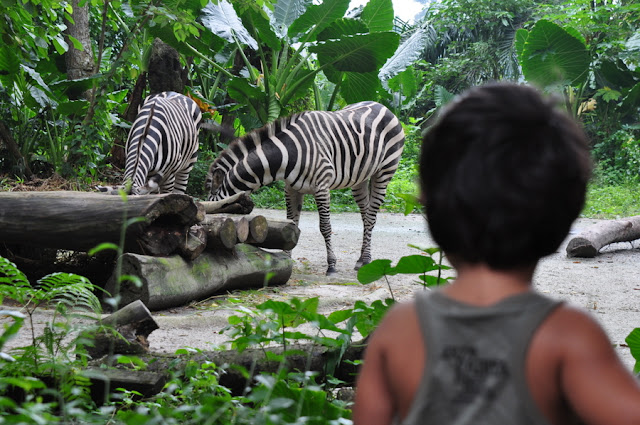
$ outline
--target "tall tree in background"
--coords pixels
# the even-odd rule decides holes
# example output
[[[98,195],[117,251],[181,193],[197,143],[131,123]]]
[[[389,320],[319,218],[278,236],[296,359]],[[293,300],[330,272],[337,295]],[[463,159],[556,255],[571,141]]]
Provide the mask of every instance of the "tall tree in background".
[[[69,47],[64,56],[68,80],[75,80],[89,77],[96,72],[92,51],[92,44],[90,36],[89,17],[89,10],[90,2],[85,0],[71,0],[71,6],[73,10],[70,16],[65,17],[65,23],[67,27],[64,32],[65,38]],[[90,92],[85,90],[83,97],[87,98]]]

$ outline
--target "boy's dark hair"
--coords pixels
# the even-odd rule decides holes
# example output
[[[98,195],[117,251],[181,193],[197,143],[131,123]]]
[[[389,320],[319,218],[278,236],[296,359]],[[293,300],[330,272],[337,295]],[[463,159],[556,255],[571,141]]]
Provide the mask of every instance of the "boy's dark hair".
[[[435,125],[424,136],[420,161],[420,178],[429,226],[433,237],[446,254],[461,261],[474,264],[483,263],[495,269],[511,269],[535,264],[540,258],[554,252],[567,235],[571,225],[584,206],[586,186],[591,174],[591,162],[587,138],[579,125],[531,87],[509,83],[495,83],[470,89],[445,109]]]

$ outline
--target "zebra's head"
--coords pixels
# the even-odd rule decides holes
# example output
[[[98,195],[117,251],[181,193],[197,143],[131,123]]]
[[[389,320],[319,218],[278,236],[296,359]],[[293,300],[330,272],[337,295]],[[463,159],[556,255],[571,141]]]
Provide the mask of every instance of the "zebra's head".
[[[205,188],[207,192],[208,196],[208,201],[215,201],[220,200],[228,196],[224,196],[221,190],[226,172],[224,169],[218,166],[217,161],[214,161],[210,166],[206,177],[205,184]]]

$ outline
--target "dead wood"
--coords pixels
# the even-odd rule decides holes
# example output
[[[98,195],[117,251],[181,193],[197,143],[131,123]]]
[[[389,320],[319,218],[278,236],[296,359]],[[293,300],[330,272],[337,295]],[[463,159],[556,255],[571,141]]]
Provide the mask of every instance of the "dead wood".
[[[613,243],[620,242],[632,241],[640,238],[640,216],[634,216],[612,221],[605,221],[598,223],[583,231],[569,241],[566,250],[568,257],[584,257],[588,258],[595,257],[600,251],[605,246]]]
[[[254,207],[254,204],[249,195],[249,192],[241,192],[228,198],[218,201],[202,201],[201,203],[204,207],[207,214],[225,213],[226,214],[250,214]]]
[[[207,248],[214,250],[226,249],[228,250],[233,249],[238,242],[236,225],[233,219],[220,215],[208,214],[200,224],[206,233],[207,235]]]
[[[179,246],[179,253],[185,260],[192,260],[198,257],[203,252],[207,245],[207,231],[200,225],[193,225],[189,230],[185,238],[181,239]]]
[[[107,196],[97,193],[65,191],[53,192],[8,192],[0,193],[0,241],[11,244],[29,245],[86,252],[103,242],[119,243],[121,230],[126,220],[139,217],[139,221],[126,228],[125,250],[129,252],[148,253],[155,255],[170,255],[179,250],[180,241],[186,236],[191,226],[199,222],[203,217],[203,209],[188,195],[174,194],[131,196],[124,200],[119,196]]]
[[[234,216],[230,218],[234,221],[236,229],[236,234],[238,243],[245,243],[249,236],[250,229],[249,224],[249,220],[244,216]]]
[[[169,369],[183,370],[190,361],[200,364],[209,362],[219,365],[239,365],[252,372],[254,377],[263,372],[270,373],[277,373],[284,365],[288,370],[304,372],[308,371],[317,372],[316,378],[319,382],[331,376],[343,381],[342,386],[354,386],[358,370],[351,362],[362,359],[366,346],[366,342],[358,342],[349,346],[340,359],[340,348],[331,348],[310,344],[297,344],[287,347],[287,351],[295,354],[286,354],[284,363],[266,358],[265,353],[262,349],[248,349],[242,352],[235,350],[211,351],[203,351],[186,356],[162,354],[150,352],[139,356],[148,366],[147,371],[153,373],[166,374]],[[229,388],[233,395],[242,395],[248,383],[246,377],[233,368],[228,368],[219,378],[220,385]],[[277,354],[282,354],[284,350],[280,347],[272,347],[268,350]],[[129,371],[133,376],[137,371]]]
[[[105,288],[108,293],[115,294],[118,285],[122,306],[139,299],[152,311],[184,305],[192,301],[205,299],[215,294],[236,289],[259,288],[266,285],[273,286],[285,284],[291,276],[293,262],[285,253],[270,253],[247,244],[237,244],[234,250],[205,251],[192,261],[186,261],[180,256],[165,257],[161,258],[136,254],[125,254],[122,259],[122,274],[140,277],[140,286],[128,281],[118,283],[116,275],[112,276],[107,283]]]
[[[277,219],[267,218],[267,234],[265,239],[261,242],[252,242],[253,245],[258,247],[270,249],[291,250],[296,246],[300,235],[300,229],[292,220],[284,219],[281,220]]]
[[[159,328],[147,307],[140,300],[136,300],[101,320],[101,324],[111,327],[117,331],[120,335],[115,335],[111,332],[106,331],[98,333],[94,339],[94,347],[87,347],[89,355],[94,358],[98,358],[110,353],[113,354],[139,354],[147,352],[149,347],[148,338],[150,333]]]

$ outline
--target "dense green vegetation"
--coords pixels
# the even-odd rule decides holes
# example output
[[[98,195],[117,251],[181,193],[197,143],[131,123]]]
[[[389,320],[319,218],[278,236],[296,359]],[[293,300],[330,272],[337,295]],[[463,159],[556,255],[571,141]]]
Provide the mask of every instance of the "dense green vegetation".
[[[596,170],[583,214],[588,217],[611,218],[640,214],[640,4],[632,0],[599,1],[467,0],[424,1],[425,9],[415,23],[395,19],[391,0],[372,0],[362,9],[349,12],[349,0],[235,0],[107,1],[5,0],[0,7],[0,190],[58,175],[73,188],[88,190],[97,182],[119,183],[122,165],[114,154],[124,141],[136,106],[148,92],[149,56],[156,37],[177,50],[187,81],[186,90],[204,104],[205,119],[228,125],[238,137],[278,117],[308,109],[332,110],[360,100],[376,100],[390,107],[404,122],[407,140],[401,165],[389,188],[384,211],[404,212],[406,198],[416,194],[415,177],[421,134],[441,107],[469,86],[502,79],[532,83],[557,96],[568,112],[581,121],[591,138]],[[161,394],[145,399],[135,392],[112,389],[116,396],[102,405],[90,399],[86,334],[97,330],[76,325],[71,313],[89,317],[101,312],[93,286],[84,278],[63,273],[45,277],[34,287],[14,265],[0,257],[0,300],[11,299],[23,309],[0,311],[4,323],[0,333],[0,423],[124,423],[349,424],[349,404],[337,398],[338,379],[282,367],[278,373],[257,376],[244,367],[194,362],[170,370],[172,378]],[[327,317],[317,314],[317,300],[263,301],[253,306],[242,299],[228,301],[239,310],[228,323],[229,346],[237,351],[256,346],[267,352],[269,344],[289,346],[296,341],[310,341],[336,349],[336,363],[355,339],[369,334],[392,301],[356,305]],[[363,283],[400,272],[414,273],[425,287],[437,283],[442,265],[432,249],[391,266],[390,262],[376,262],[361,270]],[[230,139],[202,131],[200,159],[192,173],[188,192],[201,199],[207,166]],[[30,346],[8,352],[2,349],[38,309],[49,306],[56,312],[41,335],[33,333]],[[284,208],[281,182],[256,192],[254,199],[259,207]],[[228,369],[240,369],[247,379],[247,391],[237,396],[218,383]],[[357,211],[349,190],[332,193],[333,211]],[[134,357],[119,357],[113,364],[143,369],[148,366]],[[640,339],[637,329],[626,341],[640,358]],[[298,324],[313,324],[314,333],[299,331]],[[314,209],[313,200],[308,196],[304,208]]]

